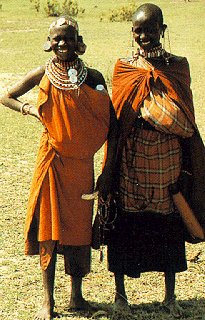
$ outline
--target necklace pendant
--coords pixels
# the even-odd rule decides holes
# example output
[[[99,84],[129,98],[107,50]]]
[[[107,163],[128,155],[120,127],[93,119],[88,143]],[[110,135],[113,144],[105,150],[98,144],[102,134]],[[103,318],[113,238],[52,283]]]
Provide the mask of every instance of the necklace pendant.
[[[77,76],[77,70],[73,68],[69,68],[71,69],[68,69],[68,74],[69,78],[71,76]]]
[[[76,75],[71,75],[69,78],[71,83],[75,84],[76,82],[77,84],[78,79]]]

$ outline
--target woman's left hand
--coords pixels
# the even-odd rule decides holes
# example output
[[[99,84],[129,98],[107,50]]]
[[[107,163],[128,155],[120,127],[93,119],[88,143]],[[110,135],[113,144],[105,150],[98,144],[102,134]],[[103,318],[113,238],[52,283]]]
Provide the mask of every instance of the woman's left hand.
[[[113,180],[113,176],[111,171],[110,170],[106,170],[104,169],[102,173],[98,178],[96,183],[96,187],[95,190],[99,192],[99,201],[104,202],[110,201],[109,200],[112,188]]]

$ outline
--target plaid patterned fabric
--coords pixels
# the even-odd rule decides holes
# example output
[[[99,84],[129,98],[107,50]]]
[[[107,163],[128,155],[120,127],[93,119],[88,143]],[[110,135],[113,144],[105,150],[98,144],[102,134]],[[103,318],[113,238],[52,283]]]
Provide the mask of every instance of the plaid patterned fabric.
[[[141,113],[143,118],[156,128],[156,129],[168,134],[172,133],[179,136],[186,138],[187,137],[191,137],[194,131],[193,127],[187,116],[185,114],[164,92],[160,93],[156,88],[152,88],[152,90],[149,95],[144,101],[144,105],[141,109]]]
[[[175,135],[169,135],[153,130],[148,130],[133,128],[131,133],[128,138],[125,146],[123,150],[120,172],[120,191],[119,189],[121,207],[126,211],[132,212],[149,211],[155,211],[163,214],[167,214],[173,211],[173,202],[168,190],[169,185],[176,182],[179,176],[181,167],[181,150],[178,139]]]

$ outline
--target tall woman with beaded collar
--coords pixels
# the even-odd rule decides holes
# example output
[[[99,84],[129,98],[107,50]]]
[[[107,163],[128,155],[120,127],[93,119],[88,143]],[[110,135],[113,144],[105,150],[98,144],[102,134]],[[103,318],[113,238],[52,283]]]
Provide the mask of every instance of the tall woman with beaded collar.
[[[43,277],[44,291],[44,299],[42,307],[34,319],[51,319],[54,315],[54,301],[53,294],[55,271],[55,266],[57,253],[63,253],[65,262],[65,272],[71,276],[71,286],[70,309],[88,309],[92,306],[83,298],[81,289],[83,277],[90,271],[90,250],[93,201],[87,201],[82,198],[83,194],[92,193],[94,188],[94,179],[93,158],[95,153],[104,143],[108,138],[109,157],[106,163],[102,174],[98,180],[97,187],[100,195],[106,197],[110,190],[112,171],[112,159],[115,153],[116,118],[106,88],[105,80],[99,71],[86,67],[83,61],[77,56],[84,53],[86,49],[83,39],[79,34],[77,22],[71,18],[61,17],[51,24],[47,41],[44,47],[44,51],[53,51],[54,56],[49,59],[45,65],[29,72],[21,81],[16,84],[2,97],[1,101],[4,105],[25,115],[31,115],[37,117],[42,123],[44,127],[31,188],[25,226],[25,254],[30,255],[39,254]],[[39,91],[37,107],[33,106],[26,102],[21,102],[18,98],[37,85],[39,86]]]

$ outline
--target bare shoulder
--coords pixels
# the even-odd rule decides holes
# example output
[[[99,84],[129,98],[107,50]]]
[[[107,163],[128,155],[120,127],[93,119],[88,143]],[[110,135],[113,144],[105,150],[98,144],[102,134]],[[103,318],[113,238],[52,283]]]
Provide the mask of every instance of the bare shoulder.
[[[88,74],[86,81],[86,84],[93,88],[94,88],[99,84],[101,84],[105,86],[106,88],[105,80],[102,74],[102,73],[95,69],[91,68],[87,68]]]
[[[174,62],[183,63],[188,63],[187,58],[182,56],[178,56],[170,53],[169,56],[170,61]]]
[[[45,68],[44,66],[40,66],[28,72],[23,80],[25,81],[29,81],[33,82],[34,85],[38,85],[42,78],[45,73]]]

